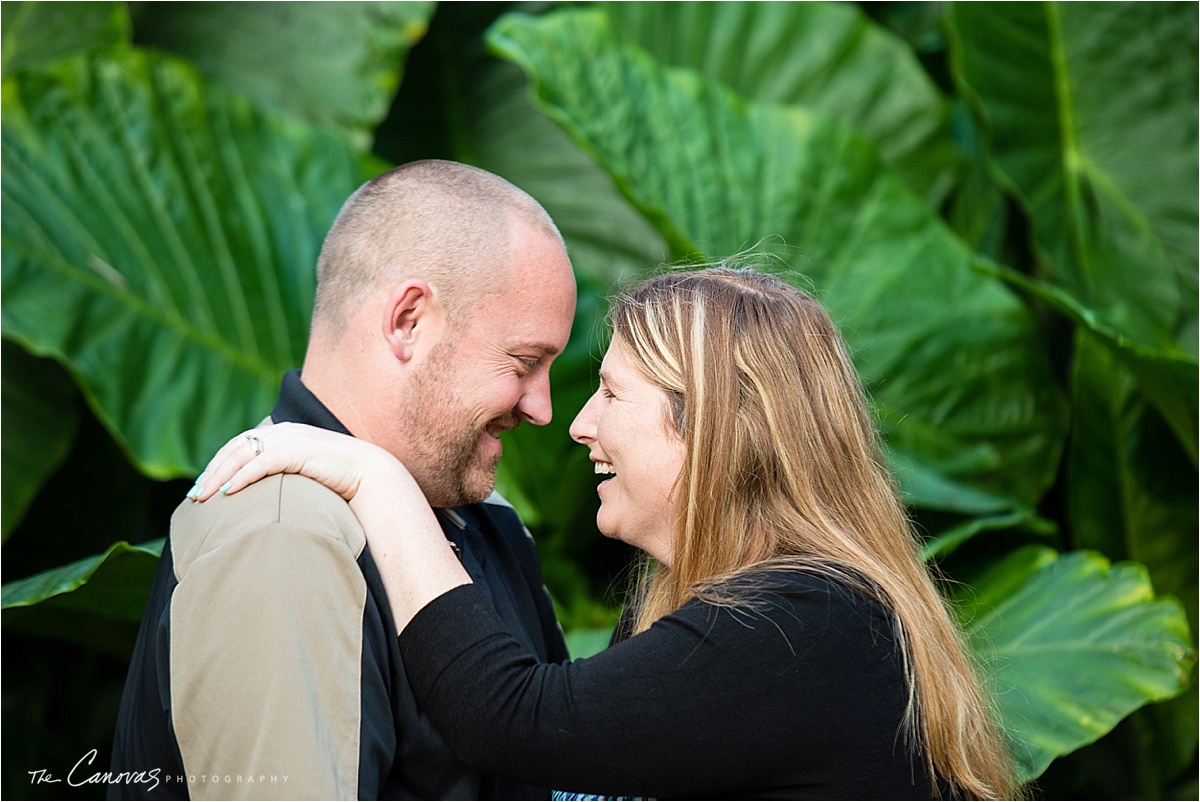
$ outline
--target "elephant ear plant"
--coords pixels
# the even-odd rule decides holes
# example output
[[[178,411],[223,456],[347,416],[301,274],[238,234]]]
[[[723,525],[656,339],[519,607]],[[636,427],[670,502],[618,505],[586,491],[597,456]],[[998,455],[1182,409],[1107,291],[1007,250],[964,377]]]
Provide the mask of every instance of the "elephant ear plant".
[[[5,683],[44,701],[67,685],[78,688],[67,711],[34,702],[5,709],[5,724],[37,735],[5,757],[3,792],[28,796],[30,769],[76,762],[75,743],[107,748],[119,684],[172,507],[214,448],[270,411],[281,373],[302,361],[321,239],[343,200],[362,181],[395,163],[432,156],[471,162],[507,177],[540,199],[561,227],[581,288],[575,332],[553,375],[558,414],[549,426],[508,432],[498,486],[528,522],[575,655],[603,648],[618,601],[604,594],[618,568],[594,531],[594,481],[565,428],[592,388],[605,297],[661,262],[709,261],[753,249],[784,278],[816,293],[842,329],[872,401],[893,471],[997,702],[1023,777],[1053,792],[1116,765],[1127,797],[1184,795],[1196,761],[1197,471],[1197,6],[1189,4],[638,3],[539,5],[398,3],[114,4],[13,2],[3,4],[3,486]]]

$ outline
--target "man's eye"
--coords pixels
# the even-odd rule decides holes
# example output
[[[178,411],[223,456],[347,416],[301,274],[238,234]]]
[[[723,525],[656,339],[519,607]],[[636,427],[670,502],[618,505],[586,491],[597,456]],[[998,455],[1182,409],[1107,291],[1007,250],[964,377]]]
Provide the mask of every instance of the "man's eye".
[[[540,359],[532,358],[526,358],[518,357],[518,361],[524,369],[530,372],[537,370],[540,367],[541,363]]]

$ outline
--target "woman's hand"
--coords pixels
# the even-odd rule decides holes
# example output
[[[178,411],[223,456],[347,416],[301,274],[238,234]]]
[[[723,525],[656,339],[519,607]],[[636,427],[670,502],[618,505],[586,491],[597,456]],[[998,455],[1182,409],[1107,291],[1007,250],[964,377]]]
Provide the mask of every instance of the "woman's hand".
[[[204,501],[218,493],[233,494],[265,476],[280,473],[299,473],[319,481],[349,501],[354,501],[366,479],[381,475],[398,483],[401,489],[406,484],[416,487],[414,480],[400,462],[382,448],[350,436],[303,424],[284,423],[275,425],[268,424],[235,436],[212,458],[187,496],[196,501]]]

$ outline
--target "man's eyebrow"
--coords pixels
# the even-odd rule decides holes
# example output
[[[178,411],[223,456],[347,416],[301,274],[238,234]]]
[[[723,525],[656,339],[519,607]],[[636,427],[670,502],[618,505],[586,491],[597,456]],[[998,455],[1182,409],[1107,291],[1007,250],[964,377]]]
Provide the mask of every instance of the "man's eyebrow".
[[[524,346],[526,348],[540,352],[544,356],[557,356],[560,352],[560,348],[552,344],[546,343],[531,343]]]

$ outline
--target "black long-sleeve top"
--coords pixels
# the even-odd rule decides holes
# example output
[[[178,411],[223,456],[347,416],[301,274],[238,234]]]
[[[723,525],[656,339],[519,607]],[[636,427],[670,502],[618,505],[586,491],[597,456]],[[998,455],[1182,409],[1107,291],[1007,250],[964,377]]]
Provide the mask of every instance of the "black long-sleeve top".
[[[401,649],[418,702],[464,763],[532,783],[585,792],[671,798],[932,798],[935,793],[920,759],[900,727],[908,695],[890,614],[874,601],[828,578],[796,571],[761,573],[749,607],[721,607],[695,600],[636,635],[591,658],[560,664],[540,663],[509,636],[477,588],[467,585],[445,593],[420,612],[400,635]],[[952,794],[939,783],[943,799]]]

